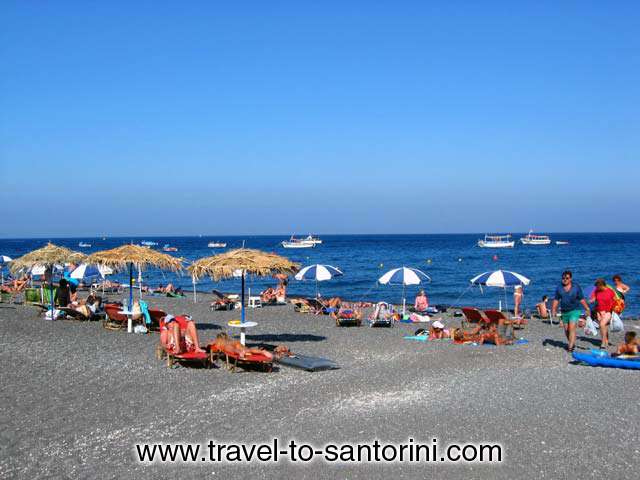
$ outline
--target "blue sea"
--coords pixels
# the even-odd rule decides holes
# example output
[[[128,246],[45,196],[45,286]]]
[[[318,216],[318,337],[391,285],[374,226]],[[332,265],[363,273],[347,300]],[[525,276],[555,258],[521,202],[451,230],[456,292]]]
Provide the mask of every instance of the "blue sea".
[[[153,237],[119,238],[73,238],[51,239],[54,243],[87,253],[144,240],[157,242],[160,249],[165,243],[177,247],[178,251],[172,254],[190,261],[241,246],[279,253],[303,265],[319,263],[335,265],[344,272],[344,276],[318,284],[322,296],[337,296],[352,300],[401,302],[403,287],[378,285],[376,280],[388,270],[402,265],[421,269],[433,279],[424,287],[432,304],[474,305],[481,307],[494,307],[506,297],[502,289],[470,287],[469,279],[485,271],[504,269],[520,273],[531,279],[531,285],[525,288],[525,308],[532,308],[544,294],[552,296],[564,269],[572,270],[576,281],[584,287],[592,285],[596,278],[603,277],[610,281],[613,274],[620,274],[632,290],[627,296],[626,316],[638,316],[640,312],[640,255],[640,233],[559,233],[551,235],[552,240],[568,241],[570,245],[524,246],[519,244],[513,249],[481,249],[475,245],[481,234],[401,235],[321,235],[324,243],[312,249],[291,250],[282,248],[280,244],[284,236]],[[14,258],[47,244],[45,239],[0,239],[0,253]],[[143,271],[144,283],[154,286],[171,282],[188,291],[192,289],[191,277],[155,270]],[[196,289],[203,292],[215,288],[229,292],[239,290],[239,280],[226,280],[215,283],[207,279],[199,282]],[[289,295],[314,295],[316,286],[315,282],[290,281]],[[270,278],[254,278],[248,282],[254,293],[276,282]],[[206,246],[212,240],[227,242],[227,249],[213,249]],[[407,297],[412,299],[419,287],[407,287]],[[121,281],[128,281],[125,274],[116,274],[111,277]],[[90,243],[92,248],[78,248],[79,241]],[[512,303],[512,293],[508,292],[508,303]],[[516,240],[522,235],[514,234]]]

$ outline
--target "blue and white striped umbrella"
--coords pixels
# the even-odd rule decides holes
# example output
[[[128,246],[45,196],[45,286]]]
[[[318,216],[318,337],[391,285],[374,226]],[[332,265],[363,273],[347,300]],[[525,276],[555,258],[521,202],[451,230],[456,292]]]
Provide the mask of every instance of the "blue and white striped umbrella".
[[[1,266],[8,263],[12,261],[13,260],[9,257],[5,255],[0,255],[0,266]]]
[[[508,271],[498,270],[493,272],[485,272],[471,279],[470,282],[475,285],[482,285],[492,287],[503,287],[521,285],[530,285],[530,280],[519,273]]]
[[[389,271],[379,278],[378,281],[380,284],[399,285],[416,285],[420,284],[424,281],[430,282],[431,278],[425,273],[417,269],[406,267],[401,267]]]
[[[70,273],[70,278],[79,280],[88,279],[99,277],[103,278],[107,275],[114,273],[112,269],[108,267],[100,265],[100,266],[93,265],[81,264]]]
[[[316,264],[302,268],[294,277],[297,280],[306,280],[325,281],[337,276],[342,276],[344,273],[334,266],[328,265]]]

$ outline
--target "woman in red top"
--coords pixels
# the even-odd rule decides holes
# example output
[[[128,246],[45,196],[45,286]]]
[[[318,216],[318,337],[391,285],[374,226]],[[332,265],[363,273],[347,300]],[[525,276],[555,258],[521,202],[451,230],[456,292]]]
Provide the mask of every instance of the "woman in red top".
[[[606,283],[604,279],[598,279],[595,283],[596,288],[593,294],[592,298],[596,303],[595,312],[596,310],[597,320],[600,326],[601,340],[601,348],[607,349],[609,345],[608,334],[608,326],[612,317],[612,313],[615,303],[615,294],[611,288],[607,287]]]

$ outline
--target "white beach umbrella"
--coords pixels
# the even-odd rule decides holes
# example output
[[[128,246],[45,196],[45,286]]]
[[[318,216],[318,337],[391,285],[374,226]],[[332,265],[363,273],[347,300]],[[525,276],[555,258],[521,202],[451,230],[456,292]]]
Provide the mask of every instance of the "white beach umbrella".
[[[102,265],[98,266],[85,264],[83,263],[73,270],[70,275],[70,278],[81,280],[99,277],[103,278],[107,275],[113,274],[113,270],[109,267]]]
[[[385,285],[403,285],[403,315],[406,311],[406,305],[405,290],[407,285],[418,285],[424,282],[430,282],[431,278],[425,273],[417,269],[403,266],[399,268],[393,269],[387,272],[378,279],[378,283]]]
[[[12,260],[11,258],[5,255],[0,255],[0,283],[4,284],[4,273],[3,266],[11,262]]]
[[[505,308],[508,308],[506,289],[508,287],[525,286],[530,284],[530,279],[518,273],[510,271],[497,270],[492,272],[485,272],[474,277],[470,281],[472,285],[474,285],[503,288],[505,293]]]
[[[314,280],[316,283],[316,296],[319,296],[318,282],[329,280],[337,276],[342,276],[343,272],[336,267],[329,265],[315,264],[302,268],[294,277],[297,281]]]

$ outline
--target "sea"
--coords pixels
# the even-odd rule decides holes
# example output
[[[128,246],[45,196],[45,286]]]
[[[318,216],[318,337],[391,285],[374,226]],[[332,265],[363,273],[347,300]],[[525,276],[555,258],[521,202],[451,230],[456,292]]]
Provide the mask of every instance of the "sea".
[[[167,244],[179,250],[169,254],[184,258],[186,264],[194,260],[244,246],[284,255],[302,266],[314,264],[328,264],[339,268],[345,275],[321,282],[289,280],[288,294],[313,296],[318,288],[323,297],[339,296],[346,300],[402,302],[403,293],[410,303],[419,289],[424,287],[431,304],[464,305],[483,307],[511,306],[513,292],[498,288],[471,286],[470,279],[483,272],[501,269],[520,273],[531,280],[530,286],[525,287],[524,308],[533,310],[544,294],[552,298],[564,270],[572,270],[575,281],[586,289],[598,278],[605,278],[609,283],[613,274],[620,274],[631,290],[627,296],[624,316],[640,316],[640,254],[640,233],[550,233],[553,243],[547,246],[526,246],[519,243],[512,249],[483,249],[476,245],[482,234],[320,235],[324,243],[309,249],[285,249],[280,244],[287,236],[202,236],[90,238],[14,239],[0,239],[0,254],[15,258],[45,245],[47,241],[86,253],[117,247],[125,243],[147,241],[157,242],[156,250]],[[377,281],[386,271],[403,266],[420,269],[431,278],[431,282],[416,286],[398,286],[380,285]],[[193,288],[191,277],[187,273],[179,274],[150,269],[142,272],[143,283],[152,286],[170,283],[182,287],[189,298]],[[215,281],[203,279],[196,284],[197,291],[209,291],[214,288],[227,292],[238,292],[241,286],[238,279]],[[253,294],[276,284],[275,278],[249,278],[247,286]],[[213,240],[227,243],[227,249],[210,248],[206,245]],[[127,273],[116,273],[109,278],[128,283]],[[81,241],[92,245],[87,248],[78,247]],[[568,245],[556,245],[554,241],[566,241]],[[516,241],[525,234],[513,234]]]

